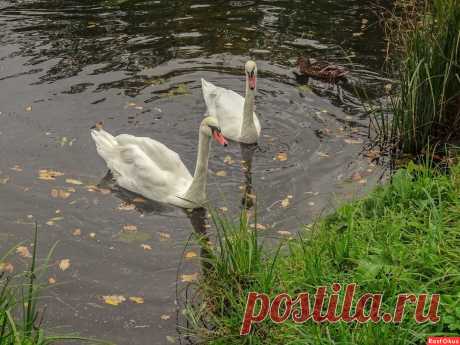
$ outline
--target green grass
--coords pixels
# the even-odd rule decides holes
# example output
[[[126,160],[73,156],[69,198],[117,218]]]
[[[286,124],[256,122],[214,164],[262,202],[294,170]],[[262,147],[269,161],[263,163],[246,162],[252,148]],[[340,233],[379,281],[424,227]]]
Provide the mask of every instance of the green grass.
[[[94,339],[86,338],[75,335],[61,335],[53,336],[46,333],[42,326],[45,317],[44,310],[39,308],[40,297],[43,287],[40,282],[42,277],[46,272],[55,246],[53,246],[46,258],[38,266],[37,242],[38,228],[36,225],[33,244],[33,251],[30,265],[24,272],[14,275],[4,272],[0,272],[0,345],[38,345],[61,344],[67,341],[74,343],[109,344],[111,343]],[[10,250],[2,257],[0,257],[0,264],[5,263],[9,255],[14,251],[15,247]]]
[[[394,40],[399,49],[392,52],[397,55],[395,67],[399,83],[398,90],[392,99],[389,107],[392,114],[392,126],[378,126],[389,132],[398,149],[404,153],[419,154],[430,144],[458,142],[460,125],[460,2],[456,0],[397,0],[398,11],[389,20],[389,41]]]
[[[335,212],[304,231],[297,238],[283,243],[281,249],[264,250],[256,232],[251,229],[244,213],[237,224],[214,216],[220,238],[207,261],[207,269],[199,284],[200,302],[190,306],[187,312],[195,335],[204,344],[365,344],[426,344],[427,335],[444,334],[459,334],[460,327],[460,166],[455,167],[448,176],[427,167],[410,164],[407,168],[397,172],[388,186],[378,188],[364,199],[343,205]],[[366,292],[384,293],[383,311],[393,311],[398,293],[441,293],[440,322],[436,324],[415,324],[409,311],[401,324],[359,324],[355,323],[319,324],[309,321],[300,325],[289,321],[280,325],[265,321],[254,326],[250,335],[242,338],[239,333],[247,295],[250,291],[265,292],[272,296],[285,291],[294,296],[300,292],[314,292],[318,286],[329,285],[334,282],[359,284],[359,294]]]

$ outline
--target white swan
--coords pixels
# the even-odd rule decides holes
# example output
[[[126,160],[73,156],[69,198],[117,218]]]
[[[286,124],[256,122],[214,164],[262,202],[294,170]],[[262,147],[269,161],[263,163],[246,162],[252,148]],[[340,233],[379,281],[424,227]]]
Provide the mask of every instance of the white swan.
[[[257,66],[255,62],[250,60],[245,64],[246,86],[246,93],[244,98],[235,92],[224,88],[218,87],[201,78],[203,95],[207,108],[207,114],[217,118],[225,137],[234,141],[250,144],[257,142],[261,131],[261,126],[256,114],[254,112],[254,105],[257,77]]]
[[[138,137],[126,134],[122,134],[115,137],[100,128],[91,130],[91,135],[95,142],[98,154],[102,157],[113,174],[117,184],[126,189],[153,200],[166,203],[185,208],[197,208],[203,206],[207,199],[206,194],[208,163],[211,136],[219,143],[226,146],[227,142],[222,134],[216,119],[212,117],[205,117],[201,123],[199,130],[198,152],[194,177],[192,177],[177,153],[168,148],[163,144],[148,137]]]

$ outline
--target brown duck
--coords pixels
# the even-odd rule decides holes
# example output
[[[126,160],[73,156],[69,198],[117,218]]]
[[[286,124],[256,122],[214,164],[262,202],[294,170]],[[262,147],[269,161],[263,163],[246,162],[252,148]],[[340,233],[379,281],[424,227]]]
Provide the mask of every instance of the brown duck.
[[[306,76],[326,80],[330,82],[335,82],[343,78],[350,72],[342,67],[326,63],[327,62],[319,62],[313,59],[304,59],[303,57],[299,57],[297,61],[297,65],[301,73]]]

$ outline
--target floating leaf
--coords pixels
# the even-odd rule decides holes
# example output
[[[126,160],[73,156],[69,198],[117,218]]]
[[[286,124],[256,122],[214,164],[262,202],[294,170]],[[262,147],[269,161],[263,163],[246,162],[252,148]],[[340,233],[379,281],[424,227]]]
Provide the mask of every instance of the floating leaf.
[[[76,179],[74,179],[68,178],[70,179],[66,179],[65,182],[69,184],[77,185],[81,185],[84,183]]]
[[[4,273],[2,272],[8,273],[12,273],[14,270],[14,266],[9,262],[0,262],[0,273]]]
[[[151,251],[152,249],[152,247],[150,245],[146,244],[141,244],[141,247],[146,251]]]
[[[22,257],[27,258],[31,258],[32,256],[28,248],[29,247],[23,246],[18,246],[16,249],[16,253],[17,253]]]
[[[172,317],[169,315],[164,314],[160,316],[161,320],[168,320]]]
[[[289,207],[290,203],[290,199],[292,199],[292,195],[288,195],[286,198],[281,201],[281,207],[285,208]]]
[[[60,189],[52,189],[51,192],[51,196],[54,198],[68,199],[67,198],[72,194],[68,191],[67,191]]]
[[[146,201],[147,200],[141,197],[137,197],[132,200],[132,201],[136,203],[145,203]]]
[[[227,176],[227,175],[226,171],[222,170],[217,172],[216,171],[216,176],[223,177]]]
[[[358,172],[354,172],[351,177],[352,181],[355,181],[356,182],[362,179],[362,177],[360,173]]]
[[[126,232],[136,232],[138,229],[136,225],[128,224],[127,224],[123,226],[123,230]]]
[[[46,222],[47,225],[52,226],[58,221],[65,219],[62,217],[54,217],[52,218]]]
[[[132,296],[128,298],[130,299],[128,300],[130,300],[135,303],[138,304],[142,304],[144,303],[144,299],[142,297],[138,297]]]
[[[190,252],[185,253],[185,258],[190,259],[198,256],[197,255],[195,252],[191,251],[188,251]]]
[[[103,299],[105,303],[110,305],[117,306],[122,303],[126,301],[126,299],[124,296],[120,295],[108,295],[106,296],[102,296]]]
[[[160,240],[162,241],[170,239],[171,235],[170,237],[170,234],[162,232],[159,232]]]
[[[176,338],[172,336],[166,336],[166,340],[170,343],[176,343]]]
[[[93,240],[96,236],[96,233],[92,232],[89,234],[90,239],[91,237]]]
[[[193,282],[198,280],[199,273],[194,273],[192,274],[182,274],[181,277],[181,281],[184,282]]]
[[[227,155],[224,159],[224,163],[230,165],[234,164],[235,162],[230,155]]]
[[[31,112],[32,110],[32,105],[31,107],[30,105],[26,107],[25,110],[27,112]]]
[[[63,271],[67,270],[70,266],[70,260],[68,259],[62,259],[59,263],[59,268]]]
[[[328,158],[329,156],[329,154],[322,152],[317,152],[318,156],[325,158]]]
[[[267,228],[267,226],[259,223],[255,224],[254,223],[249,226],[252,228],[256,228],[256,230],[266,230]]]
[[[352,139],[346,138],[348,139],[344,139],[344,142],[348,144],[362,144],[363,142],[363,140],[359,139]]]
[[[4,176],[6,177],[0,177],[0,184],[4,184],[9,183],[7,182],[11,179],[10,178],[9,176]]]
[[[288,157],[286,152],[280,152],[278,153],[277,153],[274,159],[275,160],[281,161],[285,161],[289,158]]]
[[[55,180],[56,177],[63,176],[64,174],[64,173],[52,170],[41,169],[43,170],[39,170],[39,179],[44,180],[50,181],[51,180]]]
[[[290,236],[293,234],[289,231],[285,230],[281,230],[277,231],[277,233],[283,236]]]
[[[227,212],[228,210],[228,208],[226,207],[221,207],[218,209],[222,212]]]
[[[316,203],[309,201],[311,202],[308,202],[309,207],[310,206],[314,206],[315,204]]]
[[[360,180],[357,182],[360,184],[367,184],[367,179],[364,178]]]
[[[22,172],[23,170],[21,166],[20,165],[16,165],[13,167],[9,169],[15,171],[19,172]]]
[[[53,277],[49,277],[48,279],[48,283],[51,285],[56,283],[56,279]]]
[[[77,228],[73,230],[72,235],[75,236],[80,236],[81,234],[81,229]]]

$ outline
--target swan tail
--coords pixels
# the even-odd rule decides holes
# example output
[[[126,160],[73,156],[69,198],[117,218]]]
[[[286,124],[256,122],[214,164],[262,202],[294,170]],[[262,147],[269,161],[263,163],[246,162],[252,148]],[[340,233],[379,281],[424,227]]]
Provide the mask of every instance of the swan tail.
[[[102,129],[91,129],[91,135],[96,145],[96,150],[97,148],[98,153],[106,162],[108,165],[115,152],[118,144],[114,136],[107,132]]]

